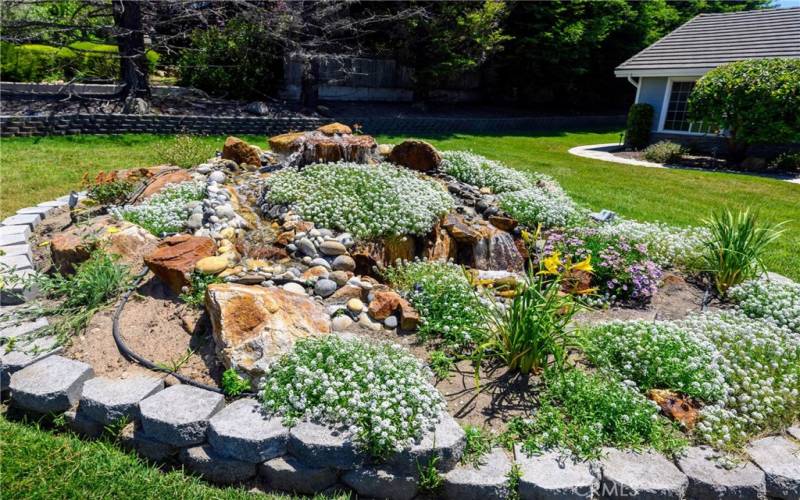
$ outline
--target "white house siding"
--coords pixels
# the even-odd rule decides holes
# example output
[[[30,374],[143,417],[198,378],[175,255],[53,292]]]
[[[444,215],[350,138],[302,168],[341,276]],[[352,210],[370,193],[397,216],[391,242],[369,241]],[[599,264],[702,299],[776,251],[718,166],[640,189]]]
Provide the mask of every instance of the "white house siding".
[[[654,132],[658,131],[659,124],[661,123],[661,116],[665,93],[667,91],[668,77],[641,77],[639,83],[639,87],[636,98],[636,102],[649,104],[653,107],[654,111],[653,121],[651,130]]]

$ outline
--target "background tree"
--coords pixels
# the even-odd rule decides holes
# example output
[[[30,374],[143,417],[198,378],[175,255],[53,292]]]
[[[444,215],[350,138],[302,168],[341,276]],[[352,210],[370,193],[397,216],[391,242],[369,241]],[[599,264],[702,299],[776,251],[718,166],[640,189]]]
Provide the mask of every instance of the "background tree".
[[[698,81],[689,97],[688,106],[693,120],[704,122],[727,132],[729,157],[736,162],[743,159],[750,145],[758,143],[800,143],[800,60],[784,58],[739,61],[715,68],[707,73]]]

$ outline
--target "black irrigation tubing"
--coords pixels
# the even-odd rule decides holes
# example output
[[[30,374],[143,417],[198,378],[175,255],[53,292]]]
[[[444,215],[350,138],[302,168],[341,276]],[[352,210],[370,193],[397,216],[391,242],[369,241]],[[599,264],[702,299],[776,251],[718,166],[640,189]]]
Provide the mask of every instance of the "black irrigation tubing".
[[[228,396],[222,390],[216,387],[201,383],[171,370],[164,368],[136,353],[129,348],[122,339],[120,331],[119,320],[126,304],[129,298],[138,287],[142,279],[150,271],[146,269],[136,276],[129,290],[122,295],[120,302],[116,308],[112,320],[112,334],[117,347],[121,354],[127,359],[137,363],[151,370],[166,373],[176,378],[182,383]],[[254,392],[243,392],[237,397],[249,397],[256,396]]]

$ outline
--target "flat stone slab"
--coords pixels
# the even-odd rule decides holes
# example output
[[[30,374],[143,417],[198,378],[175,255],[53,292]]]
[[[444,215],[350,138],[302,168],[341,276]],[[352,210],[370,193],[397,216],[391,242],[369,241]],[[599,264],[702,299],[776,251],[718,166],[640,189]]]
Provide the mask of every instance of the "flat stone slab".
[[[32,264],[30,260],[27,255],[4,255],[0,257],[0,268],[7,267],[13,269],[19,270],[32,269]]]
[[[144,432],[151,438],[175,446],[189,446],[201,443],[205,440],[209,419],[224,407],[224,397],[220,394],[187,385],[182,384],[170,387],[142,400],[139,404],[141,421]]]
[[[215,483],[226,484],[238,483],[254,477],[256,473],[256,464],[237,460],[219,455],[211,446],[203,445],[180,450],[179,459],[189,470],[199,474],[204,478]]]
[[[788,434],[794,438],[795,439],[800,440],[800,425],[794,425],[796,426],[789,427],[787,430]]]
[[[765,475],[759,468],[748,462],[743,463],[731,469],[724,468],[717,462],[721,455],[709,447],[705,446],[688,448],[683,455],[677,459],[677,466],[689,477],[688,497],[701,500],[708,499],[761,499],[765,497]]]
[[[43,207],[50,207],[59,208],[68,206],[68,200],[64,200],[58,199],[57,200],[53,200],[40,203],[36,206]]]
[[[24,245],[28,243],[27,239],[27,235],[20,233],[16,233],[12,234],[0,234],[0,246],[4,247],[9,246]],[[0,227],[0,230],[6,228]],[[27,228],[27,226],[18,226],[23,227]]]
[[[2,227],[0,227],[0,236],[16,235],[23,234],[23,239],[27,239],[31,232],[31,227],[26,224],[10,225],[2,223]]]
[[[447,413],[443,412],[433,430],[425,432],[419,442],[391,457],[388,461],[392,468],[401,473],[416,473],[418,464],[425,465],[436,456],[440,457],[436,467],[441,471],[447,471],[454,468],[460,459],[467,441],[464,432],[460,425]]]
[[[119,438],[120,443],[127,449],[134,451],[142,457],[152,461],[160,463],[170,461],[178,452],[178,448],[168,444],[157,441],[148,437],[140,427],[134,423],[129,423],[121,432]]]
[[[377,468],[359,468],[343,473],[342,481],[348,486],[354,489],[360,496],[370,498],[379,498],[391,500],[410,500],[416,496],[418,489],[417,481],[413,476],[397,475],[387,469]]]
[[[266,479],[271,488],[294,493],[311,495],[325,490],[337,482],[337,470],[330,468],[320,468],[310,467],[291,455],[285,455],[265,462],[259,466],[259,474]]]
[[[0,326],[0,338],[4,338],[8,339],[17,338],[23,335],[29,334],[41,328],[43,328],[49,325],[49,321],[44,316],[31,321],[26,320],[22,322],[17,322],[10,319],[10,323],[4,323],[9,326]]]
[[[507,498],[509,494],[508,485],[512,462],[503,449],[496,448],[481,459],[481,463],[477,468],[471,465],[460,465],[443,476],[443,497],[450,500],[490,500]]]
[[[110,425],[124,418],[132,421],[139,418],[139,405],[140,401],[160,391],[164,388],[163,380],[151,377],[140,376],[124,379],[112,379],[100,377],[87,381],[84,386],[78,409],[78,413],[90,418],[105,425]]]
[[[518,444],[515,448],[516,462],[520,468],[519,493],[522,500],[547,500],[551,499],[580,500],[593,498],[599,490],[600,483],[598,466],[589,462],[576,460],[572,457],[556,451],[550,451],[539,455],[527,456],[522,450]]]
[[[16,350],[9,352],[5,352],[4,348],[0,348],[0,390],[5,390],[10,386],[10,375],[48,356],[59,353],[62,350],[60,346],[54,346],[52,349],[33,352],[24,352]],[[37,344],[47,339],[36,339]]]
[[[84,382],[94,376],[93,368],[87,364],[52,354],[12,374],[10,381],[11,398],[15,406],[42,414],[51,413],[60,413],[67,410],[79,401]]]
[[[640,499],[644,500],[669,499],[679,500],[684,498],[689,482],[687,477],[671,462],[662,455],[651,451],[637,452],[607,448],[603,450],[605,456],[601,461],[603,472],[601,487],[601,493],[604,497],[618,499]]]
[[[17,210],[16,214],[23,215],[31,214],[38,215],[43,219],[57,209],[53,206],[44,206],[38,205],[33,207],[28,207]]]
[[[800,499],[800,445],[782,436],[771,436],[754,441],[748,446],[747,451],[753,461],[766,475],[766,492],[769,497],[785,499]]]
[[[285,454],[286,450],[289,431],[282,423],[280,417],[269,417],[264,414],[261,404],[256,400],[247,398],[238,400],[232,403],[211,418],[209,422],[208,437],[209,444],[219,453],[226,456],[247,462],[260,463]]]
[[[25,225],[33,229],[40,223],[42,219],[41,215],[37,214],[17,214],[6,218],[2,222],[2,226]]]
[[[288,444],[288,451],[308,466],[320,468],[328,467],[342,470],[353,469],[363,462],[364,456],[356,448],[351,435],[344,431],[340,432],[323,425],[310,422],[301,422],[290,430]]]
[[[25,243],[26,244],[19,244],[3,246],[0,246],[0,255],[9,256],[15,256],[19,255],[26,256],[29,261],[33,261],[32,250],[29,244]]]

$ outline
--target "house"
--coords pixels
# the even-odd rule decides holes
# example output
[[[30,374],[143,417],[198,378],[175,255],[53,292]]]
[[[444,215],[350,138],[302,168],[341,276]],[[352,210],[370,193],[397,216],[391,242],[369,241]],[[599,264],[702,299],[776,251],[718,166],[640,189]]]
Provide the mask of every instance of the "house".
[[[615,68],[615,75],[626,79],[637,88],[635,102],[650,104],[654,109],[651,141],[667,139],[705,149],[724,146],[720,136],[709,134],[708,128],[701,123],[691,122],[687,116],[687,99],[697,80],[705,73],[718,66],[744,59],[782,57],[800,58],[800,8],[785,8],[728,13],[700,14],[694,18]]]

